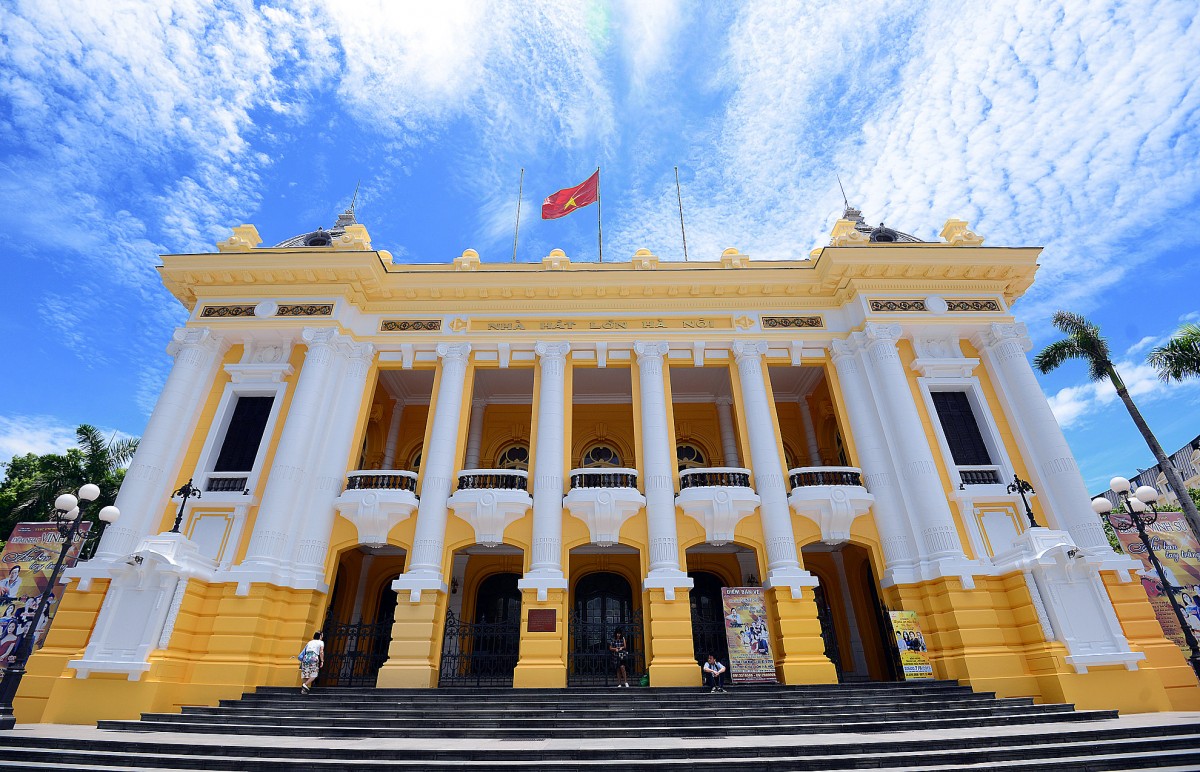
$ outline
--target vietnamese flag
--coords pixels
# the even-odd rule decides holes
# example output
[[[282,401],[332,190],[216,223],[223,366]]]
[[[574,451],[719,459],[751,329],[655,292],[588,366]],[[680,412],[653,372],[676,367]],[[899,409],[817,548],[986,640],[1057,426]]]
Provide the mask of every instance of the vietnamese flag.
[[[542,206],[542,219],[547,220],[560,218],[578,209],[597,202],[599,193],[599,168],[595,173],[577,186],[560,190],[552,194],[545,199]]]

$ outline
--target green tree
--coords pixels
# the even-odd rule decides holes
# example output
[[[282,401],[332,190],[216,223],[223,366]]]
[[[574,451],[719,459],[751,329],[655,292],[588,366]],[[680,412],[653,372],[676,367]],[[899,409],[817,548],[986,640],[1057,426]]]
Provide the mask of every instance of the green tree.
[[[1042,373],[1049,373],[1068,360],[1081,359],[1087,364],[1090,378],[1094,381],[1108,380],[1113,386],[1154,456],[1173,491],[1180,492],[1188,490],[1178,472],[1172,464],[1131,397],[1123,381],[1112,362],[1107,341],[1102,337],[1099,327],[1082,316],[1064,311],[1054,313],[1053,325],[1067,336],[1048,345],[1034,357],[1033,365]],[[1200,534],[1200,512],[1189,496],[1181,496],[1180,500],[1184,515],[1194,533]]]
[[[76,429],[77,446],[61,454],[31,454],[15,457],[5,465],[5,477],[0,486],[0,536],[7,538],[16,522],[44,520],[50,516],[55,498],[62,493],[76,491],[83,484],[91,482],[100,486],[101,496],[87,508],[87,518],[94,521],[100,509],[113,503],[124,477],[125,469],[137,447],[138,439],[105,438],[95,427],[84,424]]]
[[[1183,324],[1167,343],[1152,350],[1147,358],[1147,363],[1156,369],[1162,381],[1181,380],[1191,377],[1200,376],[1200,324]]]

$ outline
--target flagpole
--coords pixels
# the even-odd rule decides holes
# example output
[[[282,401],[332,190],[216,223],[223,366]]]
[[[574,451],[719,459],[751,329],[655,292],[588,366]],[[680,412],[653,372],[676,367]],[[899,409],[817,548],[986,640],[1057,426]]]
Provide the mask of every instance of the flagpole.
[[[685,261],[688,261],[688,257],[686,241],[686,232],[684,224],[684,219],[682,205],[681,194],[678,170],[678,166],[674,166],[677,189],[677,196],[679,211],[681,227],[683,250]]]
[[[521,205],[521,201],[523,194],[523,180],[524,170],[522,166],[520,174],[519,192],[516,219],[516,223],[514,231],[514,240],[512,262],[516,263],[517,245],[519,230],[519,224]]]
[[[598,240],[599,262],[603,263],[602,234],[602,223],[601,210],[602,212],[600,189],[600,168],[598,165],[597,170],[597,195],[598,229]]]

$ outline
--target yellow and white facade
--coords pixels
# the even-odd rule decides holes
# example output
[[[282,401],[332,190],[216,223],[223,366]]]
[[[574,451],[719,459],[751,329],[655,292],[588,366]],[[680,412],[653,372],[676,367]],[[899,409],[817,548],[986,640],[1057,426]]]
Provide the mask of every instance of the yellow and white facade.
[[[1178,649],[1164,639],[1128,559],[1110,550],[1070,451],[1026,360],[1031,341],[1009,309],[1032,283],[1039,249],[989,247],[961,221],[949,220],[938,243],[874,239],[854,216],[836,222],[830,243],[802,261],[757,262],[731,248],[716,262],[667,263],[640,249],[628,263],[574,263],[557,249],[538,264],[483,264],[472,249],[445,265],[401,265],[371,246],[366,228],[345,215],[334,232],[265,249],[254,226],[242,225],[211,254],[164,255],[162,281],[192,314],[169,346],[175,362],[118,498],[123,520],[106,531],[95,559],[75,569],[47,644],[32,660],[16,706],[21,722],[88,722],[234,697],[255,686],[297,684],[296,651],[323,625],[390,621],[390,643],[377,675],[378,686],[437,687],[447,618],[481,619],[489,579],[512,576],[521,620],[514,687],[560,687],[571,682],[571,614],[583,605],[581,581],[625,587],[644,624],[644,656],[652,685],[699,685],[692,615],[700,585],[766,587],[778,678],[788,684],[888,677],[879,607],[917,611],[937,675],[1000,694],[1135,711],[1200,710],[1200,691]],[[943,412],[949,403],[971,415],[978,456],[963,464]],[[1034,529],[1006,484],[1016,475],[1033,483]],[[180,533],[170,533],[180,503],[171,494],[191,478],[204,494],[186,502]]]

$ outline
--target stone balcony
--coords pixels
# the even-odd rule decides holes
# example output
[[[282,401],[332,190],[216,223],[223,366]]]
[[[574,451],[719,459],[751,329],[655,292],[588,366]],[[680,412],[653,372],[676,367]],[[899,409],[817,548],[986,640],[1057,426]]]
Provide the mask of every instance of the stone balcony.
[[[533,501],[528,492],[528,473],[522,470],[508,469],[470,469],[459,472],[457,490],[451,495],[447,503],[448,507],[454,514],[470,523],[475,531],[477,544],[493,548],[503,542],[503,534],[507,526],[519,519],[532,507]]]
[[[791,489],[789,504],[796,514],[814,521],[820,527],[822,540],[825,544],[836,545],[849,541],[852,523],[858,517],[867,513],[874,502],[874,498],[863,485],[861,470],[851,467],[805,467],[788,470]]]
[[[358,531],[359,543],[370,546],[380,546],[387,543],[387,535],[394,526],[411,515],[419,503],[416,491],[417,474],[406,470],[361,470],[348,473],[346,489],[334,502],[335,509],[354,524]]]
[[[577,468],[570,471],[571,488],[564,500],[564,505],[572,515],[587,523],[593,544],[600,546],[612,546],[618,542],[621,526],[645,505],[646,499],[637,489],[637,470],[626,468]]]
[[[676,504],[686,514],[699,522],[705,529],[707,543],[720,546],[733,540],[737,522],[753,513],[760,503],[760,498],[750,486],[750,470],[742,468],[715,467],[689,469],[680,472],[680,492],[676,498]]]

